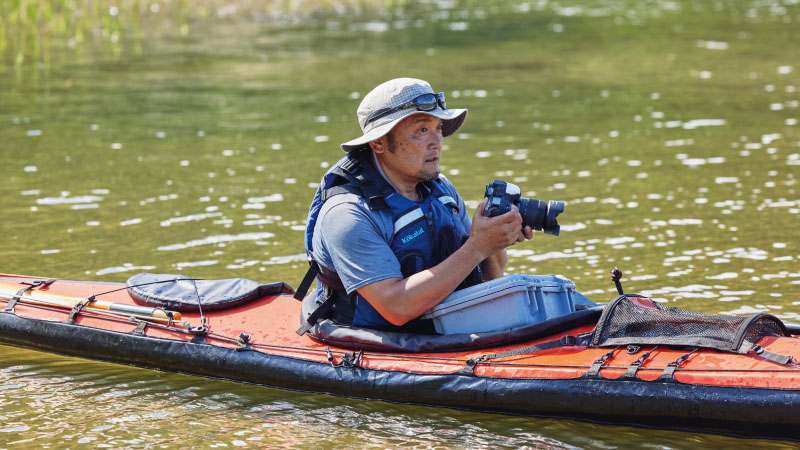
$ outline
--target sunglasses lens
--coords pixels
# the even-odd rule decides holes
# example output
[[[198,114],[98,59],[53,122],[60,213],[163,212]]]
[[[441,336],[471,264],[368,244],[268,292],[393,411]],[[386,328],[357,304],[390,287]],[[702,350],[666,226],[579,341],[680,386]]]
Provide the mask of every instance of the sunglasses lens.
[[[432,94],[425,94],[416,98],[415,102],[418,109],[422,111],[431,111],[436,109],[437,103],[437,97]]]
[[[387,110],[381,110],[369,116],[365,123],[365,125],[401,109],[414,107],[419,111],[432,111],[436,109],[437,105],[443,110],[446,110],[446,106],[444,94],[445,93],[441,92],[437,94],[423,94],[406,103]]]

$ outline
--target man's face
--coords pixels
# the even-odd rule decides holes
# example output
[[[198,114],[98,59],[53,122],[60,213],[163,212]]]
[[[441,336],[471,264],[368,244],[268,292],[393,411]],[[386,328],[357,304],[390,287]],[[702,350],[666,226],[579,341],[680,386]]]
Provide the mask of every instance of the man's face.
[[[413,179],[417,182],[434,180],[439,174],[439,162],[443,139],[442,130],[442,120],[430,115],[418,113],[410,116],[399,122],[385,138],[385,144],[388,152],[384,152],[382,161],[390,167],[384,168],[395,172],[408,179]]]

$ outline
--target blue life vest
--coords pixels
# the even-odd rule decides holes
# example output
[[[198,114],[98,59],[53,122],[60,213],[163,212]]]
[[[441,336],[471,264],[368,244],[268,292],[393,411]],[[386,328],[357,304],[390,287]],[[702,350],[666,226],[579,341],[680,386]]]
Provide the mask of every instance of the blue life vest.
[[[457,250],[467,238],[469,233],[460,220],[458,204],[441,186],[441,179],[419,184],[422,201],[414,202],[397,193],[370,162],[371,150],[364,150],[350,153],[339,161],[325,175],[310,205],[305,234],[305,247],[313,266],[313,233],[321,207],[329,199],[337,194],[351,193],[365,198],[371,211],[386,209],[391,213],[394,226],[393,236],[389,244],[400,263],[403,277],[407,277],[438,264]],[[332,268],[318,266],[317,279],[320,298],[334,313],[326,311],[318,316],[331,315],[337,322],[359,326],[397,331],[414,331],[427,330],[429,324],[419,319],[412,321],[401,327],[394,326],[384,318],[357,292],[336,296],[333,291],[345,292],[340,279]],[[477,268],[462,282],[458,289],[481,283],[481,271]],[[297,331],[307,330],[314,323],[310,323]],[[346,297],[347,303],[341,300]]]

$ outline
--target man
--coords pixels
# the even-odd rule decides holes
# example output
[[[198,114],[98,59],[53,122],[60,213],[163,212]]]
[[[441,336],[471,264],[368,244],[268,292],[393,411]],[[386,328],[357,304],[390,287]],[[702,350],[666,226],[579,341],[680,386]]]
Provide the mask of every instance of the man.
[[[365,96],[357,111],[363,135],[340,146],[348,154],[327,173],[311,207],[306,238],[307,252],[319,267],[317,301],[324,304],[320,312],[332,307],[332,318],[343,323],[396,331],[431,331],[430,324],[417,319],[457,289],[502,276],[507,264],[506,247],[531,238],[531,227],[522,228],[522,219],[516,207],[505,214],[492,218],[483,216],[485,198],[470,221],[464,202],[451,183],[438,172],[443,139],[459,129],[468,114],[466,109],[447,110],[443,93],[435,94],[428,82],[416,79],[398,78],[381,84]]]

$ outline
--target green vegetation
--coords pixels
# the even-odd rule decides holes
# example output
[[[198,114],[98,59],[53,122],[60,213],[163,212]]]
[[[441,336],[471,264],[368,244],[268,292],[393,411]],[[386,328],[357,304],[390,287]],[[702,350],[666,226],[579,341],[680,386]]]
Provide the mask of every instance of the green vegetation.
[[[104,40],[114,44],[119,42],[122,33],[141,34],[142,30],[176,32],[184,35],[188,33],[190,23],[215,18],[230,18],[253,17],[289,22],[297,22],[308,18],[357,12],[363,13],[387,6],[403,5],[408,2],[391,2],[376,0],[330,0],[312,1],[290,0],[231,0],[128,0],[110,1],[74,0],[6,0],[0,3],[0,31],[0,54],[6,62],[19,66],[27,62],[48,64],[49,40],[62,40],[69,47],[74,47],[88,40]]]

